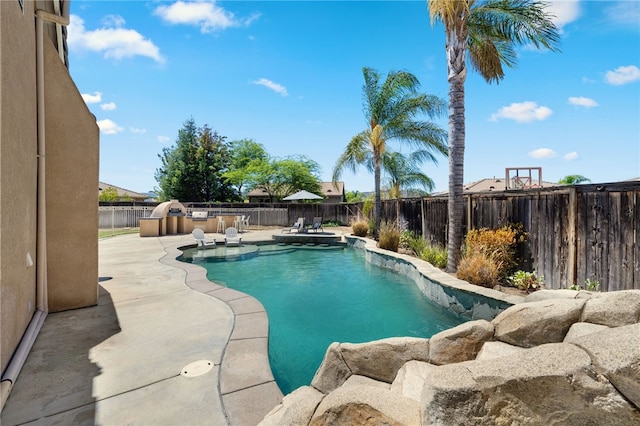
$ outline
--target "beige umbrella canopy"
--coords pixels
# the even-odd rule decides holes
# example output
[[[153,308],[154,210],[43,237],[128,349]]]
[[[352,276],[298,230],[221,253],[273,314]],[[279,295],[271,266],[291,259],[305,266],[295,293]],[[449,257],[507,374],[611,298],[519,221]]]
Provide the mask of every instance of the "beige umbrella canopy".
[[[323,197],[307,191],[306,190],[302,190],[295,193],[284,198],[282,199],[285,201],[306,200],[315,200],[322,199]]]

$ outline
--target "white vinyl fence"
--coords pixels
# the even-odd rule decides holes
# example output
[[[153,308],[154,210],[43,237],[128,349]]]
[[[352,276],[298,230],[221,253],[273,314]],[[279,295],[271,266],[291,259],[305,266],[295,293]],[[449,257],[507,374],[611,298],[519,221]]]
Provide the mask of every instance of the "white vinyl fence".
[[[249,226],[287,226],[289,221],[288,216],[288,210],[285,208],[266,208],[264,207],[235,209],[231,208],[210,207],[208,208],[186,208],[188,215],[193,211],[208,211],[210,216],[215,215],[243,215],[250,216],[249,222]],[[107,229],[134,228],[139,226],[139,219],[150,216],[156,206],[99,206],[99,229]]]

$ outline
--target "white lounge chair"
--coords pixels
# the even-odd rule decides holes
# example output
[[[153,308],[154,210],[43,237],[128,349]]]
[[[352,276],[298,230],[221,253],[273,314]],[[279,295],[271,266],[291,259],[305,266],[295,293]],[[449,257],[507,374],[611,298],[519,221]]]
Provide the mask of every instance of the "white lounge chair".
[[[242,223],[242,231],[245,232],[248,230],[249,226],[250,215],[246,216],[243,216]]]
[[[241,238],[238,234],[238,229],[234,227],[230,227],[225,230],[225,244],[228,246],[239,246],[241,243]]]
[[[304,218],[300,217],[292,226],[288,228],[284,228],[282,231],[283,232],[287,231],[288,233],[297,232],[303,232],[304,228]]]
[[[317,234],[318,230],[322,230],[323,233],[324,231],[324,230],[322,226],[322,217],[314,217],[312,227],[309,229]]]
[[[192,234],[198,245],[199,249],[211,248],[215,248],[216,244],[215,239],[206,239],[205,234],[203,230],[199,228],[195,228],[192,232]]]

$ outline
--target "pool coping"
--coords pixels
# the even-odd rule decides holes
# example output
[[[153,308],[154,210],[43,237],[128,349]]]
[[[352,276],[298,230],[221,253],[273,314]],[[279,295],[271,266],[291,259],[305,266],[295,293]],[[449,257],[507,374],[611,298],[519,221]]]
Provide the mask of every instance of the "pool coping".
[[[435,303],[468,320],[484,319],[491,320],[502,311],[515,304],[524,303],[524,297],[505,294],[499,291],[468,283],[449,274],[423,260],[416,257],[378,248],[377,243],[373,240],[352,235],[344,235],[348,247],[365,250],[365,257],[368,262],[386,269],[390,269],[408,277],[412,278],[422,293]]]
[[[184,249],[196,246],[195,245],[176,245],[165,247],[166,254],[160,259],[161,263],[181,269],[186,273],[185,284],[193,290],[218,299],[228,305],[233,314],[231,331],[223,350],[219,373],[218,392],[224,413],[230,425],[256,424],[281,401],[284,396],[274,379],[268,357],[268,335],[269,325],[266,311],[260,301],[245,293],[212,282],[207,279],[206,269],[199,265],[176,260]],[[263,241],[252,241],[252,245]]]
[[[229,424],[255,424],[281,402],[284,395],[275,381],[268,356],[269,321],[266,311],[260,301],[251,295],[208,281],[206,269],[199,265],[176,260],[184,250],[196,245],[175,244],[165,247],[165,255],[160,259],[161,263],[181,269],[186,273],[185,284],[193,290],[218,299],[228,305],[233,314],[231,332],[223,350],[218,387],[222,407]],[[467,319],[490,319],[511,305],[523,302],[524,298],[520,296],[510,296],[498,291],[470,284],[456,278],[418,258],[378,248],[375,241],[350,235],[343,234],[347,247],[364,250],[366,261],[411,277],[424,295],[436,303]],[[251,245],[276,243],[275,239],[251,241]],[[480,298],[488,303],[475,303],[475,298]]]

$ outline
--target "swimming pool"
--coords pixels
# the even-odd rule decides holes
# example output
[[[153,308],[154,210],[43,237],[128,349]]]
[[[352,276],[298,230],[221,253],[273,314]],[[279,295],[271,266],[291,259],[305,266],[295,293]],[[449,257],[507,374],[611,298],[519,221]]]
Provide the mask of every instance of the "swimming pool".
[[[193,249],[186,250],[180,260],[193,262],[205,267],[210,280],[251,295],[262,303],[269,317],[269,357],[273,374],[283,393],[287,394],[299,387],[310,383],[325,354],[327,348],[333,341],[357,343],[397,336],[429,337],[438,332],[462,323],[464,320],[436,305],[421,294],[412,280],[397,273],[369,264],[365,259],[362,251],[336,246],[266,246],[245,246],[243,251],[223,252],[224,246],[204,254]]]

